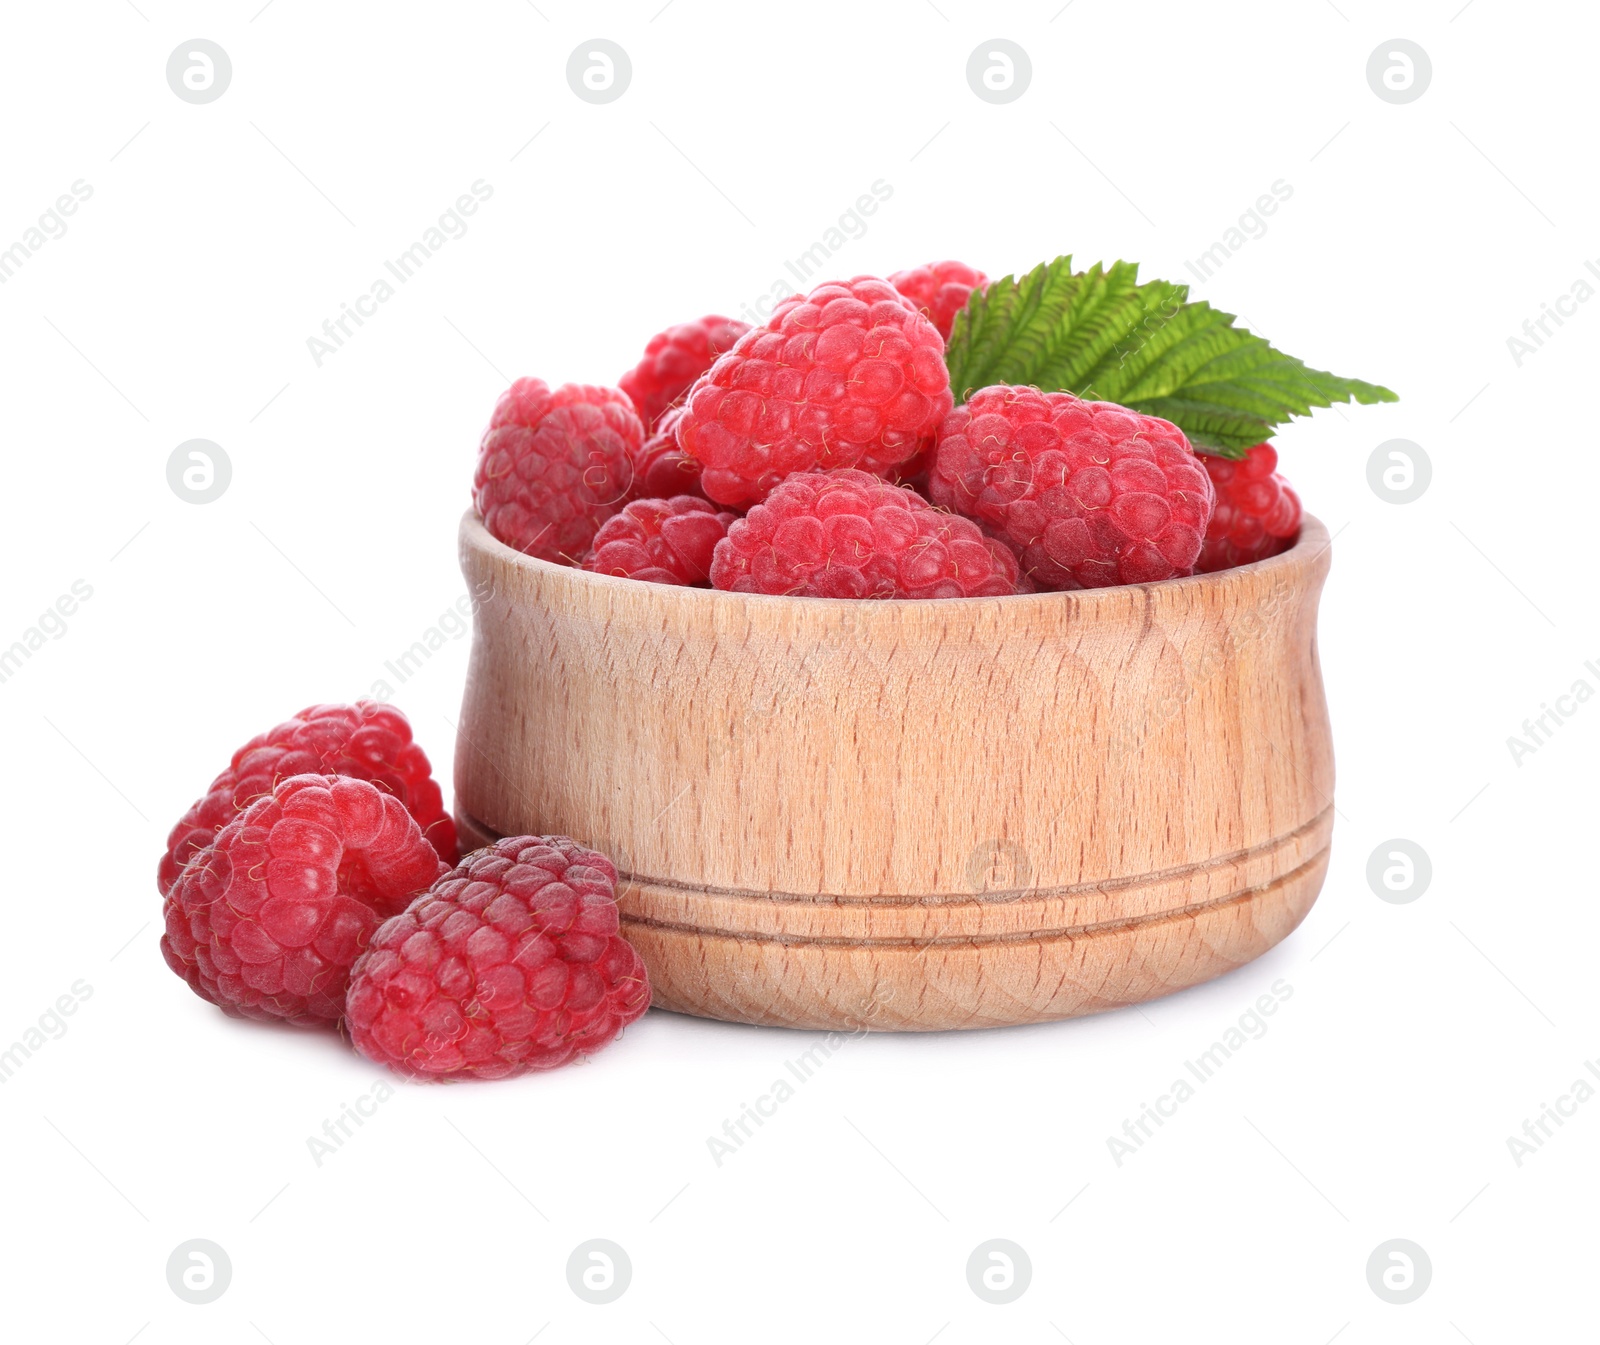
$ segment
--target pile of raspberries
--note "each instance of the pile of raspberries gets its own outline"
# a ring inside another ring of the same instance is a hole
[[[616,869],[607,857],[564,836],[512,836],[461,858],[439,787],[403,713],[385,704],[315,705],[247,742],[172,830],[157,873],[164,904],[163,954],[169,966],[201,997],[236,1017],[342,1030],[367,1058],[419,1080],[493,1079],[557,1067],[601,1049],[648,1009],[651,993],[645,965],[619,932]]]
[[[1266,443],[1236,461],[1196,452],[1177,425],[1127,408],[1027,386],[984,386],[956,406],[944,354],[954,316],[988,278],[959,262],[940,262],[893,274],[826,284],[781,302],[763,327],[713,315],[660,332],[614,388],[519,379],[500,397],[482,439],[474,485],[474,506],[494,537],[524,554],[624,579],[770,595],[889,599],[984,597],[1152,582],[1251,563],[1286,550],[1298,536],[1302,508]]]
[[[498,540],[533,557],[633,580],[770,595],[886,599],[986,597],[1150,582],[1259,561],[1293,545],[1302,512],[1267,443],[1235,461],[1197,454],[1176,425],[1118,406],[1023,386],[985,386],[955,405],[944,356],[952,320],[987,278],[961,263],[942,262],[877,279],[863,276],[786,299],[762,328],[713,315],[660,333],[616,389],[520,379],[499,399],[482,442],[473,495],[479,515]],[[616,867],[602,854],[566,836],[510,836],[463,857],[427,758],[397,708],[367,701],[313,706],[247,742],[173,828],[158,869],[165,961],[199,996],[234,1016],[340,1030],[365,1057],[419,1080],[494,1079],[557,1067],[603,1048],[651,1004],[646,966],[620,932]]]

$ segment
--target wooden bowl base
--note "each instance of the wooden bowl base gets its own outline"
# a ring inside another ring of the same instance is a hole
[[[874,898],[714,891],[620,877],[622,928],[650,969],[656,1007],[726,1021],[819,1030],[932,1030],[994,1027],[1078,1016],[1146,1001],[1213,979],[1257,957],[1291,933],[1309,910],[1326,878],[1333,813],[1330,806],[1304,827],[1239,854],[1122,883],[1042,891]],[[458,810],[456,820],[464,851],[498,840],[495,832]]]

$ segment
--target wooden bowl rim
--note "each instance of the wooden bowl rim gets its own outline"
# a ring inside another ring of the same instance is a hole
[[[904,620],[916,613],[992,610],[999,603],[1007,611],[1041,610],[1053,603],[1078,608],[1103,604],[1125,615],[1129,595],[1186,597],[1202,587],[1256,586],[1283,570],[1302,582],[1332,546],[1325,524],[1312,514],[1304,513],[1299,536],[1293,546],[1271,558],[1220,571],[1146,583],[1052,592],[984,597],[882,600],[753,594],[655,583],[587,571],[577,566],[561,565],[522,553],[493,537],[475,510],[469,508],[462,517],[459,542],[506,563],[561,582],[576,591],[588,586],[599,592],[636,595],[644,585],[654,596],[671,595],[682,604],[702,602],[752,606],[757,609],[825,612],[849,610],[862,619]]]

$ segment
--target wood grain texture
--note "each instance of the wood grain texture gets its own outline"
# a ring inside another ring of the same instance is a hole
[[[466,844],[512,833],[568,833],[612,855],[622,873],[623,927],[648,964],[658,1006],[713,1017],[786,1026],[915,1030],[1038,1022],[1145,1000],[1219,975],[1270,948],[1302,920],[1324,880],[1332,818],[1333,761],[1316,648],[1316,605],[1328,566],[1328,533],[1308,517],[1298,544],[1282,556],[1234,571],[1153,585],[996,599],[895,602],[768,598],[644,584],[547,564],[506,549],[470,514],[462,521],[462,563],[477,600],[474,645],[455,758],[457,817]]]

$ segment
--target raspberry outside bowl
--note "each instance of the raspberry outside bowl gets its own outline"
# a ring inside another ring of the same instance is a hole
[[[462,569],[479,601],[454,769],[462,851],[510,833],[567,833],[613,857],[621,876],[622,931],[647,963],[657,1007],[725,1020],[806,1028],[912,1030],[987,1027],[1058,1019],[1140,1002],[1208,980],[1259,956],[1299,925],[1325,880],[1333,815],[1333,750],[1317,654],[1315,612],[1330,560],[1327,529],[1308,515],[1294,547],[1250,566],[1159,583],[1015,597],[880,602],[758,596],[644,583],[547,563],[498,543],[471,512],[461,526]]]

